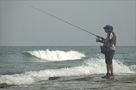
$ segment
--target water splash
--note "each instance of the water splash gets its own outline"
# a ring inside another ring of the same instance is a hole
[[[44,50],[32,51],[27,51],[28,54],[29,52],[29,54],[34,56],[42,60],[53,61],[61,61],[72,60],[81,59],[87,56],[84,55],[84,54],[77,51],[64,51],[56,50],[52,51],[47,49],[48,50]]]

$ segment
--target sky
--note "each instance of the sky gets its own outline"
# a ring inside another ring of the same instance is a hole
[[[103,29],[104,26],[108,24],[108,25],[112,25],[117,36],[117,46],[136,46],[136,0],[0,0],[0,46],[90,46],[101,45],[98,43],[96,43],[96,37],[78,29],[65,23],[54,18],[31,7],[32,6],[33,6],[40,9],[52,14],[65,20],[73,24],[81,27],[95,34],[105,37],[106,35]]]

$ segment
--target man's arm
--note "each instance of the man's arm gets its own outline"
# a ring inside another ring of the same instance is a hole
[[[103,38],[98,38],[97,37],[96,42],[105,43],[105,39]]]
[[[112,31],[113,36],[112,41],[116,47],[116,34],[113,32]]]
[[[102,37],[97,35],[97,38],[104,40],[106,39]]]

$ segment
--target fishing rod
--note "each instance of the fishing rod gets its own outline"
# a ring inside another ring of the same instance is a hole
[[[46,14],[47,15],[48,15],[57,19],[58,20],[59,20],[72,26],[78,28],[78,29],[86,32],[97,37],[98,35],[95,34],[84,29],[80,27],[69,22],[61,18],[54,15],[43,10],[35,7],[33,6],[29,6],[37,10],[38,11],[39,11]]]

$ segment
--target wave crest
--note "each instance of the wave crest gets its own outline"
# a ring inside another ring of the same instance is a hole
[[[27,51],[27,53],[29,53],[31,55],[43,60],[54,61],[59,61],[72,60],[81,59],[87,56],[84,55],[84,54],[77,51],[64,51],[56,50],[52,51],[47,49],[48,50],[43,50],[31,51]]]

